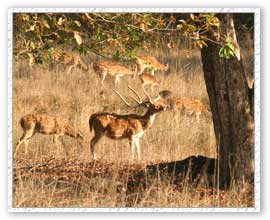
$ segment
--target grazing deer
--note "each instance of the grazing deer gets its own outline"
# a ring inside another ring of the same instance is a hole
[[[110,61],[99,61],[93,63],[93,68],[96,74],[98,74],[101,80],[101,84],[103,87],[103,83],[107,75],[113,77],[114,77],[115,86],[118,82],[119,82],[121,77],[125,75],[131,75],[135,76],[136,73],[133,71],[116,62]]]
[[[27,155],[28,151],[28,145],[29,141],[34,135],[36,133],[44,134],[49,135],[54,135],[54,142],[56,145],[58,138],[58,136],[61,136],[66,135],[76,139],[83,139],[83,134],[79,131],[75,130],[70,124],[68,120],[63,118],[44,115],[34,114],[24,115],[20,120],[20,124],[23,130],[23,134],[20,139],[16,147],[15,152],[15,154],[23,142],[25,145],[25,152]],[[82,147],[82,144],[79,140],[79,143]]]
[[[175,104],[175,108],[186,114],[191,115],[195,115],[197,122],[201,121],[200,120],[200,116],[203,114],[205,116],[210,118],[212,115],[211,113],[202,102],[196,99],[194,100],[186,98],[179,98],[181,99],[176,99],[174,103]]]
[[[54,62],[55,63],[62,64],[66,67],[65,68],[69,66],[67,73],[68,72],[69,75],[71,73],[72,69],[77,67],[81,68],[85,71],[88,71],[88,66],[84,63],[80,57],[80,55],[72,52],[68,52],[57,49],[51,51],[46,55],[49,56]]]
[[[157,59],[155,57],[151,56],[136,56],[135,65],[136,63],[136,71],[139,76],[146,68],[150,70],[151,71],[151,75],[154,75],[155,71],[159,70],[166,71],[167,71],[169,66],[167,63],[166,65],[159,63]]]
[[[118,91],[114,90],[114,91],[121,99],[126,105],[130,107],[144,106],[148,109],[143,116],[135,114],[121,115],[113,113],[104,112],[92,114],[89,120],[90,131],[94,130],[94,136],[90,143],[90,148],[93,160],[96,160],[97,158],[95,154],[95,146],[102,136],[106,136],[112,139],[128,139],[132,150],[132,160],[134,157],[135,146],[136,147],[139,160],[141,159],[140,150],[140,145],[139,140],[143,135],[146,129],[150,128],[152,125],[156,116],[158,113],[166,110],[166,106],[158,105],[152,101],[151,97],[143,90],[148,99],[147,101],[142,102],[142,100],[138,93],[129,86],[130,91],[131,89],[140,100],[134,99],[138,101],[138,106],[131,106],[123,97]]]
[[[173,93],[171,91],[167,90],[163,90],[161,91],[160,91],[158,96],[153,100],[157,102],[157,103],[161,103],[169,105],[171,105],[174,110],[179,110],[183,113],[190,115],[195,115],[197,122],[199,122],[200,118],[200,117],[202,114],[207,117],[211,117],[212,116],[211,113],[202,102],[196,99],[194,100],[186,98],[177,98],[173,97]]]
[[[144,89],[145,89],[145,86],[150,85],[151,85],[151,89],[153,92],[153,87],[156,86],[160,86],[160,80],[159,80],[154,76],[150,74],[146,73],[143,73],[139,75],[139,78],[141,82]]]

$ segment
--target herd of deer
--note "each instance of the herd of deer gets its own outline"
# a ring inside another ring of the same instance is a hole
[[[161,90],[153,100],[146,91],[145,86],[150,85],[152,89],[153,86],[160,85],[160,81],[155,76],[155,71],[159,70],[168,71],[168,65],[160,64],[155,57],[149,56],[136,56],[136,65],[135,72],[116,62],[110,61],[99,61],[92,64],[93,71],[100,77],[102,87],[106,76],[113,77],[115,84],[119,83],[120,78],[125,75],[133,75],[134,79],[138,75],[142,85],[142,89],[146,97],[144,101],[138,93],[129,86],[129,89],[135,94],[136,98],[132,98],[138,103],[134,106],[132,106],[116,89],[112,89],[128,107],[134,107],[142,106],[147,109],[144,115],[132,114],[123,115],[106,112],[100,112],[90,115],[89,122],[90,131],[94,130],[94,136],[90,142],[90,149],[93,161],[97,159],[95,152],[95,146],[103,135],[113,139],[128,139],[132,152],[132,159],[136,148],[138,159],[141,159],[139,140],[143,135],[146,129],[151,127],[157,114],[164,111],[173,109],[174,110],[186,111],[189,114],[195,114],[198,121],[201,113],[208,115],[211,114],[205,106],[198,100],[192,100],[185,98],[173,98],[173,93],[168,90]],[[20,124],[23,130],[23,134],[16,146],[15,154],[21,145],[25,144],[25,153],[28,153],[28,143],[30,139],[36,133],[54,135],[54,144],[60,136],[66,135],[79,140],[79,142],[82,146],[83,135],[82,132],[74,128],[69,121],[63,118],[36,114],[24,115],[20,120]],[[66,54],[67,58],[63,60],[65,65],[69,66],[68,73],[70,73],[73,68],[80,67],[84,70],[89,70],[88,66],[82,61],[79,55],[71,55]],[[151,71],[149,73],[144,73],[145,68]]]

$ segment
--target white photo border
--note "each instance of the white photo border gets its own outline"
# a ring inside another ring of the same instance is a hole
[[[9,8],[8,13],[8,43],[7,41],[8,49],[8,211],[11,212],[260,212],[260,52],[260,8]],[[13,175],[13,146],[12,125],[13,119],[12,104],[12,89],[13,84],[12,80],[13,54],[13,13],[47,13],[49,12],[60,13],[78,13],[89,12],[108,13],[121,12],[130,13],[134,12],[163,13],[206,13],[210,12],[223,13],[254,13],[254,60],[255,106],[255,146],[254,153],[255,151],[254,160],[255,164],[254,183],[254,207],[250,208],[242,208],[238,207],[232,208],[219,208],[214,207],[200,208],[164,208],[160,207],[152,208],[12,208],[13,200],[13,185],[12,181]]]

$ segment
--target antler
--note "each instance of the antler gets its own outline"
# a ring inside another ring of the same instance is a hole
[[[132,88],[133,87],[128,86],[129,89],[136,95],[139,100],[135,99],[137,98],[132,97],[130,97],[138,103],[139,104],[135,106],[131,106],[126,100],[117,90],[113,89],[113,90],[120,98],[127,106],[133,108],[131,107],[135,107],[135,108],[139,106],[144,105],[147,101],[146,102],[142,100],[141,96],[136,92],[137,91]],[[154,101],[153,101],[149,94],[146,92],[144,88],[143,89],[144,94],[147,96],[149,102],[153,104],[156,102]]]
[[[144,93],[147,97],[150,103],[154,104],[154,102],[151,98],[149,94],[148,94],[144,88],[143,87],[143,91]]]
[[[124,98],[117,90],[113,89],[113,90],[121,99],[128,107],[132,107]]]
[[[138,100],[134,98],[133,99],[139,104],[141,104],[143,102],[141,97],[132,87],[128,85],[128,88],[136,95],[139,100]]]

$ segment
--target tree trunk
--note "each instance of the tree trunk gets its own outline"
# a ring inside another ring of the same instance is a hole
[[[208,42],[208,47],[203,48],[201,52],[204,76],[209,97],[213,118],[215,134],[217,139],[218,148],[219,174],[218,179],[219,187],[241,187],[241,182],[253,179],[254,145],[254,121],[252,116],[250,107],[249,90],[245,76],[244,68],[241,60],[237,60],[241,57],[234,27],[233,18],[231,14],[219,14],[220,23],[220,27],[209,31],[208,37],[218,43]],[[219,57],[219,51],[221,47],[219,43],[223,43],[227,36],[231,36],[235,46],[238,50],[236,50],[237,56],[226,59]]]
[[[233,15],[235,26],[237,25],[238,28],[235,27],[236,34],[239,45],[240,46],[241,54],[242,59],[245,72],[246,75],[245,75],[249,88],[252,89],[254,85],[254,32],[249,30],[254,30],[254,15],[253,13],[249,14],[243,13],[237,13]],[[242,27],[246,27],[246,29],[244,28]]]

